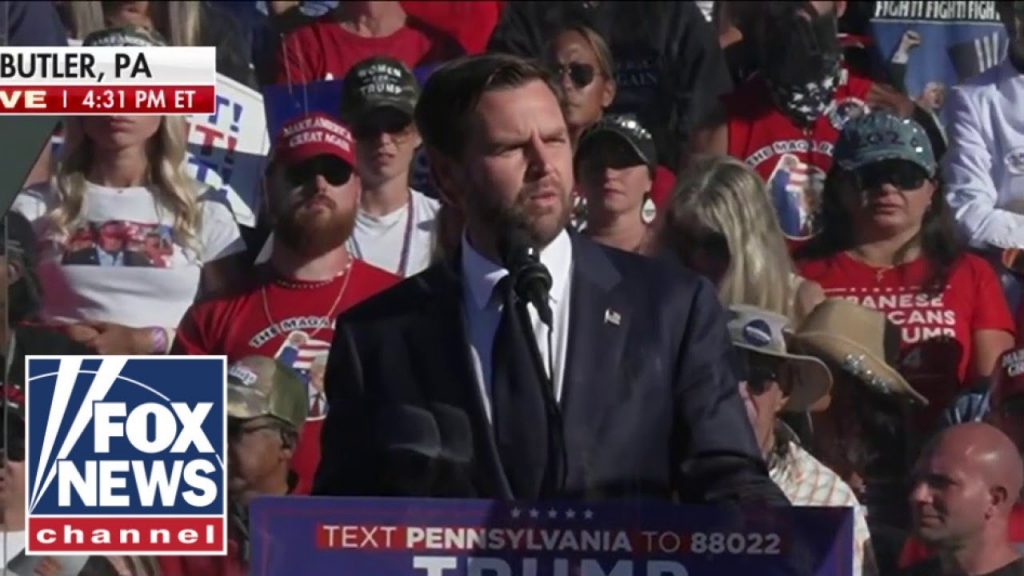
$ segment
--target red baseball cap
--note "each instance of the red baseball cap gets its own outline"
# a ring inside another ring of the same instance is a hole
[[[329,155],[338,157],[354,168],[355,164],[353,139],[349,130],[335,119],[323,113],[314,113],[301,116],[286,123],[278,135],[275,143],[274,160],[289,165],[297,164],[319,155]]]
[[[1016,348],[1003,353],[1000,357],[992,378],[990,393],[990,408],[995,411],[1001,403],[1013,397],[1024,395],[1024,348]]]

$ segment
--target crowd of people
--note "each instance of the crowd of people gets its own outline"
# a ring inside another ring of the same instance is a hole
[[[45,149],[4,222],[7,321],[0,343],[5,351],[8,443],[0,495],[7,561],[24,548],[23,357],[28,354],[227,355],[229,405],[230,548],[227,557],[90,557],[80,574],[242,575],[249,569],[247,503],[262,495],[424,496],[517,499],[654,497],[677,501],[853,507],[855,519],[854,574],[1024,575],[1019,544],[1024,543],[1024,346],[1020,286],[1024,217],[1024,1],[994,2],[1009,37],[1005,60],[947,93],[948,125],[854,52],[842,29],[848,2],[479,2],[7,2],[10,45],[216,45],[218,72],[254,88],[342,81],[341,97],[332,110],[304,110],[274,130],[255,227],[238,225],[232,210],[185,172],[188,125],[183,117],[78,117],[61,121],[59,150]],[[547,277],[546,301],[518,299],[507,243],[521,231]],[[58,574],[71,560],[54,557],[38,573]],[[429,166],[429,184],[414,183],[417,164]],[[425,453],[445,455],[435,467],[417,464]]]

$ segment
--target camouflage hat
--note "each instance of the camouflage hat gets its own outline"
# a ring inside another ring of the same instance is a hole
[[[417,80],[401,61],[385,57],[374,57],[362,61],[355,65],[346,75],[343,82],[340,117],[349,124],[358,124],[359,117],[377,109],[391,108],[412,118],[419,95],[420,90]]]
[[[851,119],[844,127],[835,145],[833,159],[844,170],[855,170],[863,166],[886,160],[903,160],[908,161],[924,169],[929,176],[935,175],[937,163],[928,137],[923,128],[914,120],[901,118],[887,111],[879,110]]]
[[[168,42],[156,31],[134,26],[101,29],[88,35],[83,41],[83,46],[90,47],[141,47],[166,46]]]
[[[259,356],[249,356],[238,361],[230,366],[228,371],[227,404],[228,417],[245,420],[268,416],[276,418],[299,429],[308,417],[308,396],[305,385],[295,372],[278,361],[267,357]]]

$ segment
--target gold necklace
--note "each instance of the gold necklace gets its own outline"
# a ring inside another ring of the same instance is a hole
[[[877,266],[871,263],[853,250],[847,250],[846,253],[850,258],[863,264],[874,270],[876,279],[876,282],[881,282],[885,273],[896,268],[896,265],[881,266]]]
[[[346,290],[352,275],[351,271],[354,259],[350,258],[341,274],[345,277],[342,285],[333,303],[325,316],[320,317],[328,320],[332,317]],[[276,330],[278,335],[285,336],[286,332],[280,324],[274,320],[271,314],[267,294],[266,283],[261,288],[261,294],[263,309],[266,319],[270,325]],[[322,325],[313,330],[309,335],[310,340],[325,327]]]

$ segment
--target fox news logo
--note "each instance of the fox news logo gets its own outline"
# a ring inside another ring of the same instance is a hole
[[[226,359],[222,357],[145,357],[133,356],[63,357],[29,356],[26,361],[26,521],[28,554],[216,555],[226,553],[227,528],[226,471]]]

